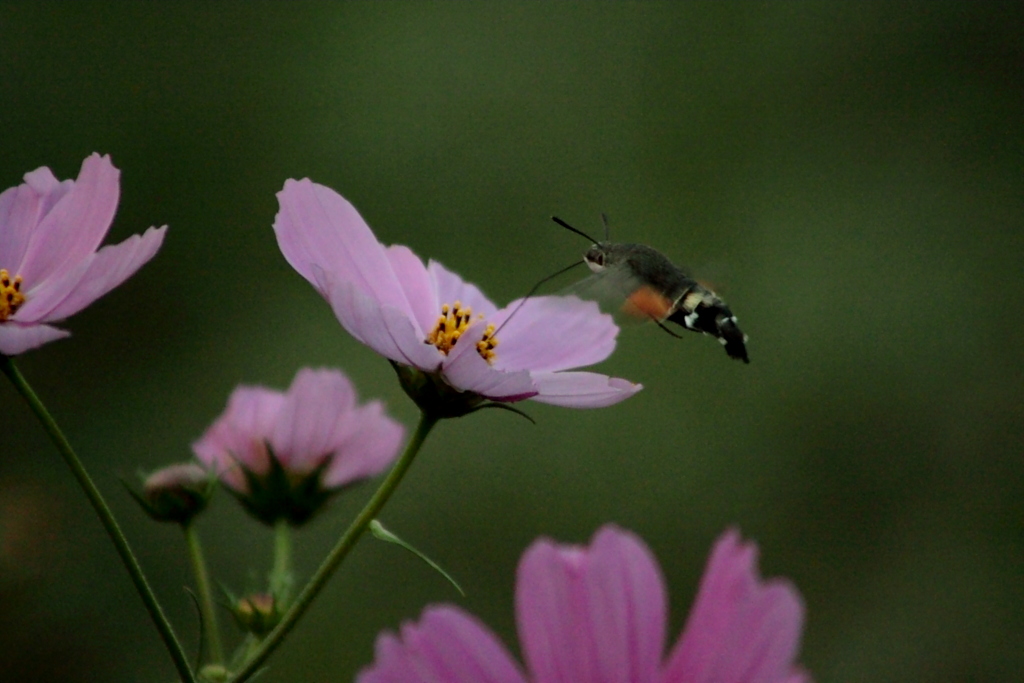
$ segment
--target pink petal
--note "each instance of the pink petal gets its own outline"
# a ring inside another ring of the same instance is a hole
[[[742,544],[738,532],[732,530],[724,534],[715,544],[684,631],[669,657],[663,679],[667,683],[737,682],[766,683],[783,683],[799,673],[792,668],[802,630],[803,608],[798,593],[788,583],[780,581],[762,582],[756,568],[757,551],[753,544]]]
[[[358,340],[385,357],[400,363],[429,371],[435,371],[441,363],[444,355],[416,331],[412,320],[402,311],[381,305],[348,282],[326,284],[328,301],[342,326]]]
[[[431,260],[428,265],[428,271],[434,282],[434,288],[437,298],[437,303],[435,307],[435,316],[439,316],[441,305],[446,303],[451,305],[458,301],[463,309],[471,307],[474,318],[481,315],[488,319],[497,310],[495,305],[474,285],[466,282],[459,276],[436,261]]]
[[[444,360],[442,371],[447,382],[459,390],[470,391],[490,399],[500,401],[513,401],[533,397],[537,392],[530,374],[526,371],[502,372],[489,365],[477,351],[476,344],[481,338],[484,326],[482,322],[478,322],[467,329],[460,338],[458,343]]]
[[[74,187],[53,206],[36,227],[23,261],[18,271],[26,283],[35,286],[53,275],[58,275],[76,266],[95,252],[112,222],[119,196],[119,171],[111,164],[109,156],[94,154],[84,160]]]
[[[6,268],[12,277],[20,273],[20,267],[42,210],[42,201],[39,194],[26,184],[7,189],[0,196],[0,268]]]
[[[73,189],[76,181],[68,179],[63,181],[58,181],[49,168],[44,166],[24,175],[24,185],[31,189],[42,200],[40,216],[44,216],[69,192]]]
[[[532,400],[559,406],[575,408],[596,408],[609,406],[625,400],[642,389],[642,384],[635,384],[624,379],[608,377],[597,373],[583,372],[540,372],[532,374],[534,385],[540,393]]]
[[[60,320],[76,313],[121,284],[154,256],[162,244],[166,230],[166,226],[159,228],[150,228],[142,235],[134,235],[119,244],[107,246],[87,257],[75,268],[49,279],[39,286],[26,292],[26,301],[14,317],[18,320],[40,320],[51,321]]]
[[[377,475],[388,467],[395,459],[404,437],[405,431],[402,425],[384,415],[383,406],[379,401],[373,401],[353,415],[353,420],[359,429],[337,445],[336,453],[324,477],[324,485],[330,488],[337,488],[350,482]]]
[[[591,365],[605,360],[614,350],[618,328],[609,315],[600,313],[596,303],[572,297],[546,296],[514,301],[490,319],[499,329],[496,366],[508,370],[555,371]]]
[[[419,624],[405,623],[399,637],[386,632],[377,638],[374,664],[357,674],[357,683],[525,683],[525,679],[503,646],[494,635],[474,618],[453,607],[435,607],[425,610]]]
[[[284,395],[262,387],[240,386],[232,392],[225,411],[191,447],[199,460],[208,467],[214,469],[225,483],[237,490],[245,490],[245,481],[238,469],[239,464],[258,473],[264,473],[270,465],[265,445],[284,403]]]
[[[13,321],[8,321],[0,324],[0,354],[14,356],[52,341],[69,336],[69,332],[43,324],[33,324],[23,325]]]
[[[24,175],[25,184],[33,190],[36,194],[45,199],[42,212],[44,215],[50,211],[56,203],[74,187],[75,181],[70,180],[59,181],[48,167],[43,166]]]
[[[545,540],[537,541],[524,555],[518,570],[516,605],[518,629],[527,667],[534,681],[570,683],[576,681],[645,683],[656,679],[664,641],[666,610],[663,582],[655,560],[642,542],[632,534],[608,525],[596,533],[590,547],[585,549],[560,546]]]
[[[402,245],[392,245],[386,249],[386,255],[405,294],[422,337],[425,338],[427,333],[433,329],[440,314],[440,309],[433,287],[433,280],[420,259],[409,248]]]
[[[333,439],[338,421],[345,419],[356,403],[355,390],[350,381],[340,371],[327,369],[317,370],[305,368],[298,372],[285,396],[270,436],[270,442],[276,456],[290,471],[304,473],[311,472],[335,451],[336,444]]]
[[[384,248],[377,240],[369,227],[351,204],[330,188],[305,180],[286,180],[283,190],[277,194],[280,206],[274,226],[280,249],[290,264],[314,286],[319,286],[313,266],[321,267],[334,283],[349,282],[379,305],[396,309],[408,317],[413,317],[413,311],[387,257]]]
[[[768,582],[758,590],[748,606],[738,613],[727,642],[732,655],[721,663],[720,673],[712,678],[758,683],[782,683],[790,678],[799,647],[803,618],[803,605],[794,587],[786,581],[776,580]]]

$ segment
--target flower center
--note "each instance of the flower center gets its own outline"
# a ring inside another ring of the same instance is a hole
[[[456,344],[463,333],[473,322],[472,310],[468,307],[462,308],[461,302],[457,301],[450,306],[446,303],[442,305],[441,312],[434,329],[428,335],[424,343],[431,343],[443,353],[447,355]],[[488,363],[492,363],[495,357],[494,349],[498,344],[498,340],[494,337],[495,329],[494,324],[488,324],[482,338],[477,344],[477,351]],[[479,320],[483,318],[482,314],[475,318]]]
[[[0,322],[7,320],[24,303],[25,299],[24,295],[21,291],[21,286],[22,280],[21,276],[16,276],[12,279],[6,269],[0,269]]]

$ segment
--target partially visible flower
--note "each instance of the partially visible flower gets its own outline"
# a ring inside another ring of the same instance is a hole
[[[354,337],[398,365],[405,388],[425,410],[433,410],[443,417],[466,413],[483,400],[509,403],[529,398],[545,403],[580,408],[602,407],[622,401],[643,388],[639,384],[595,373],[565,371],[600,362],[612,353],[618,329],[609,316],[600,313],[596,304],[571,297],[545,296],[516,301],[499,310],[479,289],[433,260],[426,267],[412,251],[402,245],[382,246],[353,206],[330,188],[305,180],[288,180],[278,196],[280,207],[274,226],[280,249],[290,264],[326,298],[340,322]],[[424,405],[436,397],[438,405]]]
[[[162,522],[174,522],[185,526],[197,515],[205,509],[215,487],[216,480],[212,478],[210,472],[193,462],[175,464],[156,470],[144,479],[141,496],[129,488],[131,494],[154,520]]]
[[[193,445],[194,454],[207,466],[214,469],[222,481],[257,518],[269,524],[283,518],[294,524],[301,524],[320,508],[332,494],[345,486],[380,473],[395,459],[404,435],[404,428],[385,414],[383,404],[378,400],[359,406],[354,386],[340,371],[327,369],[314,370],[306,368],[299,371],[287,393],[256,386],[238,386],[232,394],[225,411]]]
[[[123,282],[154,255],[162,243],[166,227],[148,229],[142,236],[135,235],[119,244],[97,250],[111,224],[119,198],[119,173],[108,157],[94,154],[84,160],[77,180],[58,181],[46,166],[24,175],[25,183],[0,193],[0,354],[15,355],[68,335],[66,331],[49,325],[78,312]]]
[[[456,607],[440,606],[427,609],[418,623],[405,623],[399,635],[385,633],[377,638],[375,664],[359,673],[356,683],[526,683],[553,683],[563,681],[648,683],[799,683],[810,680],[794,663],[802,630],[803,608],[799,594],[786,580],[761,581],[756,568],[756,546],[742,543],[737,531],[727,531],[715,544],[687,623],[677,643],[663,660],[667,616],[665,589],[656,561],[639,538],[611,525],[597,531],[589,547],[559,546],[548,540],[538,540],[526,551],[519,565],[516,593],[517,624],[526,671],[516,663],[494,634],[477,620]]]

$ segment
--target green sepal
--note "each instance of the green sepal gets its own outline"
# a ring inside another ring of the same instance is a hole
[[[429,373],[414,367],[401,364],[394,361],[389,361],[395,370],[404,391],[424,413],[438,419],[460,417],[475,411],[486,399],[482,396],[473,392],[459,390],[449,385],[438,372]]]
[[[250,514],[263,523],[272,526],[279,520],[283,519],[293,526],[300,526],[313,517],[341,488],[328,489],[322,485],[323,475],[330,463],[329,457],[308,474],[300,475],[288,473],[267,443],[269,470],[263,474],[258,474],[239,463],[238,467],[246,481],[247,491],[241,492],[228,487],[231,493]]]

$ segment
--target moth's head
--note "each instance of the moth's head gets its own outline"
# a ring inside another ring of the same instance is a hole
[[[593,272],[601,272],[613,268],[618,269],[618,266],[626,265],[629,260],[629,250],[623,245],[610,242],[597,242],[583,256],[583,260]]]
[[[608,252],[602,243],[596,243],[589,248],[584,255],[584,261],[593,273],[597,273],[602,272],[607,265],[608,257]]]

